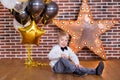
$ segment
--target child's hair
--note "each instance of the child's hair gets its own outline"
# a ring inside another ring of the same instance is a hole
[[[58,35],[58,37],[59,39],[64,36],[66,36],[69,40],[69,34],[63,31],[60,31]]]

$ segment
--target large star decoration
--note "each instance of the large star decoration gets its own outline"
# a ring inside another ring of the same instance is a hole
[[[80,8],[80,11],[78,15],[78,19],[76,21],[68,20],[53,20],[53,23],[57,25],[60,28],[66,32],[71,35],[71,40],[69,45],[75,53],[76,53],[82,49],[82,48],[86,46],[87,47],[92,51],[99,56],[104,59],[106,59],[106,56],[103,45],[102,46],[102,41],[100,39],[100,35],[104,33],[112,27],[115,23],[115,21],[113,20],[98,20],[94,21],[92,15],[91,10],[90,12],[90,8],[87,3],[89,2],[86,0],[82,0],[82,4]]]
[[[37,27],[36,23],[34,22],[36,21],[31,21],[31,24],[30,25],[26,27],[21,27],[17,29],[20,31],[20,32],[22,36],[22,44],[34,44],[39,45],[39,41],[41,40],[39,40],[42,35],[45,34],[45,30],[44,30],[41,28]]]

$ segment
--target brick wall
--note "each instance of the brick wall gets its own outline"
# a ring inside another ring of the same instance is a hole
[[[119,59],[120,57],[120,0],[88,0],[88,3],[90,7],[93,14],[93,16],[95,20],[100,19],[100,20],[105,19],[114,19],[119,20],[117,24],[110,29],[110,30],[103,34],[100,37],[103,43],[108,60],[110,58],[115,58]],[[27,54],[27,50],[26,45],[22,45],[20,41],[21,41],[21,36],[19,32],[14,28],[13,24],[13,20],[14,18],[9,11],[9,10],[0,4],[0,59],[6,58],[10,59],[14,58],[25,59]],[[33,58],[39,58],[44,59],[52,47],[53,45],[57,43],[57,36],[58,32],[60,29],[52,23],[50,23],[43,28],[46,30],[46,34],[41,37],[39,46],[33,45],[32,46],[32,54],[31,54]],[[58,14],[55,19],[56,19],[63,20],[61,19],[68,20],[76,20],[79,12],[79,8],[81,4],[81,0],[51,0],[54,1],[58,4],[59,8],[59,10]],[[77,55],[78,55],[80,59],[94,59],[99,58],[97,55],[93,54],[94,53],[87,48],[84,48],[84,49],[80,51]],[[41,26],[41,23],[39,23],[38,26]]]

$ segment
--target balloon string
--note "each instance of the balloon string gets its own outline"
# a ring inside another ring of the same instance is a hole
[[[27,67],[36,67],[40,66],[44,67],[45,66],[50,66],[46,63],[44,63],[33,61],[33,60],[31,56],[31,49],[32,49],[30,44],[28,44],[27,47],[28,54],[27,55],[27,59],[25,63]]]
[[[48,15],[44,15],[48,18],[50,17]]]
[[[33,62],[33,60],[31,56],[31,45],[29,43],[27,46],[27,52],[28,50],[27,56],[27,60],[25,62],[26,65],[31,65]]]
[[[50,0],[44,0],[45,3],[50,3],[52,1]]]
[[[20,20],[21,24],[23,24],[22,19]]]
[[[41,28],[42,29],[45,25],[44,23]],[[43,17],[39,20],[41,21],[43,18]]]
[[[40,22],[43,18],[43,17],[40,19]]]
[[[31,56],[31,47],[29,43],[27,46],[28,53],[27,57],[28,59],[32,59]]]
[[[23,25],[23,21],[22,23],[23,19],[20,19],[21,24]],[[20,11],[20,14],[22,14],[22,11]]]
[[[31,53],[31,47],[29,43],[27,46],[28,55],[27,56],[28,59],[32,60]]]

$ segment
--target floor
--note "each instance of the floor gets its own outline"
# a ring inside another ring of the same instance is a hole
[[[50,67],[51,66],[46,65],[35,67],[28,67],[24,64],[25,62],[24,60],[14,59],[16,60],[3,59],[1,60],[0,61],[0,80],[120,80],[120,59],[116,60],[110,60],[104,61],[105,67],[104,71],[102,75],[103,76],[92,75],[82,76],[82,77],[71,74],[57,74],[53,73]],[[95,68],[97,65],[99,61],[81,61],[81,63],[84,67],[91,68]],[[48,64],[48,61],[43,61],[45,60],[41,61],[43,63]],[[39,62],[40,64],[40,61]]]

